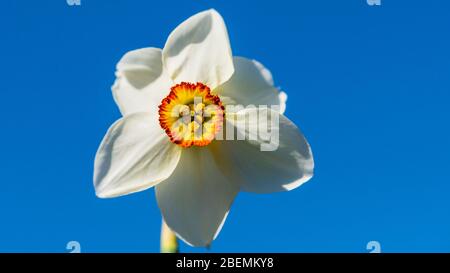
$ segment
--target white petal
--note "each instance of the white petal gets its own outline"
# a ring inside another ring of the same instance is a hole
[[[114,98],[123,116],[124,115],[139,112],[152,112],[153,115],[158,111],[158,107],[162,99],[169,94],[170,88],[173,84],[170,78],[163,68],[162,63],[162,56],[161,49],[155,48],[144,48],[128,52],[124,55],[117,65],[116,80],[112,88]]]
[[[260,105],[266,105],[270,106],[275,105],[280,107],[280,111],[285,109],[285,100],[281,100],[279,96],[281,93],[273,85],[273,80],[270,71],[267,69],[259,62],[241,57],[234,57],[235,72],[229,81],[220,86],[216,91],[221,97],[224,96],[224,101],[230,98],[233,104],[246,106],[251,105],[259,106]]]
[[[232,55],[227,30],[224,21],[218,12],[212,9],[197,14],[189,18],[181,24],[170,34],[163,50],[163,63],[171,78],[177,83],[184,81],[194,83],[201,82],[213,89],[230,78],[234,71]]]
[[[184,149],[179,163],[176,169],[168,179],[155,187],[157,200],[165,221],[172,230],[181,238],[190,245],[199,246],[208,246],[219,232],[226,217],[232,202],[239,189],[238,185],[226,178],[218,165],[216,165],[213,152],[208,147],[192,147],[187,149]]]
[[[144,190],[156,184],[170,176],[177,164],[180,158],[181,148],[170,142],[164,131],[159,127],[157,118],[148,113],[136,113],[120,119],[111,126],[103,140],[96,154],[94,169],[94,184],[97,196],[104,198],[118,196]]]
[[[244,191],[260,193],[274,192],[291,190],[299,186],[307,181],[312,177],[314,165],[312,153],[309,145],[304,137],[297,127],[288,119],[277,112],[270,110],[247,109],[238,113],[238,118],[242,118],[246,115],[254,115],[258,110],[260,121],[266,117],[273,118],[279,117],[279,126],[273,126],[269,122],[268,127],[269,129],[267,135],[260,125],[258,133],[258,121],[247,123],[247,128],[237,123],[239,133],[247,136],[246,140],[236,140],[232,141],[228,140],[218,141],[220,150],[220,157],[234,163],[234,171],[229,171],[235,173],[240,176],[240,182]],[[275,136],[279,132],[279,140],[277,145]]]

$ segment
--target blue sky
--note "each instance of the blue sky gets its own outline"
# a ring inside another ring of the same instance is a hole
[[[0,10],[1,92],[0,109],[1,121],[0,192],[0,252],[66,252],[66,242],[74,240],[79,241],[83,252],[157,252],[159,248],[160,215],[152,190],[115,199],[104,200],[96,198],[92,184],[93,163],[96,150],[106,130],[120,115],[111,95],[115,65],[122,55],[129,50],[150,46],[162,47],[170,31],[189,16],[209,8],[216,8],[226,20],[234,54],[259,60],[272,71],[275,81],[289,96],[286,115],[302,128],[313,149],[316,164],[315,177],[305,185],[291,192],[263,195],[240,193],[222,231],[210,250],[190,248],[182,243],[181,252],[366,252],[367,241],[379,240],[383,252],[450,252],[450,130],[449,126],[450,110],[450,1],[382,1],[382,6],[368,6],[365,0],[341,1],[324,0],[318,1],[261,1],[175,0],[171,1],[121,0],[82,0],[82,6],[70,7],[63,1],[6,1]]]

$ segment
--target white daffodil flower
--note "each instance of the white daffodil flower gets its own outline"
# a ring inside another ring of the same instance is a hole
[[[117,65],[116,80],[112,88],[114,98],[123,116],[110,127],[96,154],[94,170],[94,185],[97,196],[103,198],[115,197],[141,191],[155,186],[157,202],[167,225],[184,241],[193,246],[207,246],[219,233],[233,201],[239,190],[262,193],[292,190],[312,178],[314,165],[310,146],[297,127],[283,115],[287,95],[275,88],[270,71],[257,61],[232,56],[227,30],[222,17],[214,10],[207,10],[191,17],[179,25],[169,36],[163,49],[153,48],[143,48],[126,53]],[[221,123],[227,123],[226,129],[249,130],[258,126],[253,119],[243,129],[229,122],[229,117],[245,117],[259,111],[254,108],[246,108],[228,115],[226,111],[228,104],[278,106],[276,111],[266,107],[265,112],[272,115],[280,123],[270,129],[279,133],[277,147],[272,151],[261,151],[260,147],[265,140],[257,137],[243,140],[217,140],[217,134],[224,131]],[[195,98],[200,98],[201,103],[194,103]],[[196,115],[204,111],[208,116]]]

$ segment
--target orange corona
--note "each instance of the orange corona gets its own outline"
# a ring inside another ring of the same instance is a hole
[[[159,121],[161,126],[165,131],[171,142],[186,148],[193,146],[204,146],[208,145],[222,128],[223,124],[224,108],[220,99],[217,95],[212,95],[209,87],[201,83],[194,84],[183,82],[172,87],[168,96],[163,99],[159,108]]]

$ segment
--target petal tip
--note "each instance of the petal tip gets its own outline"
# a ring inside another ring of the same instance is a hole
[[[112,196],[107,190],[100,188],[102,187],[96,186],[95,187],[95,195],[99,198],[104,199],[113,197],[115,196]]]

